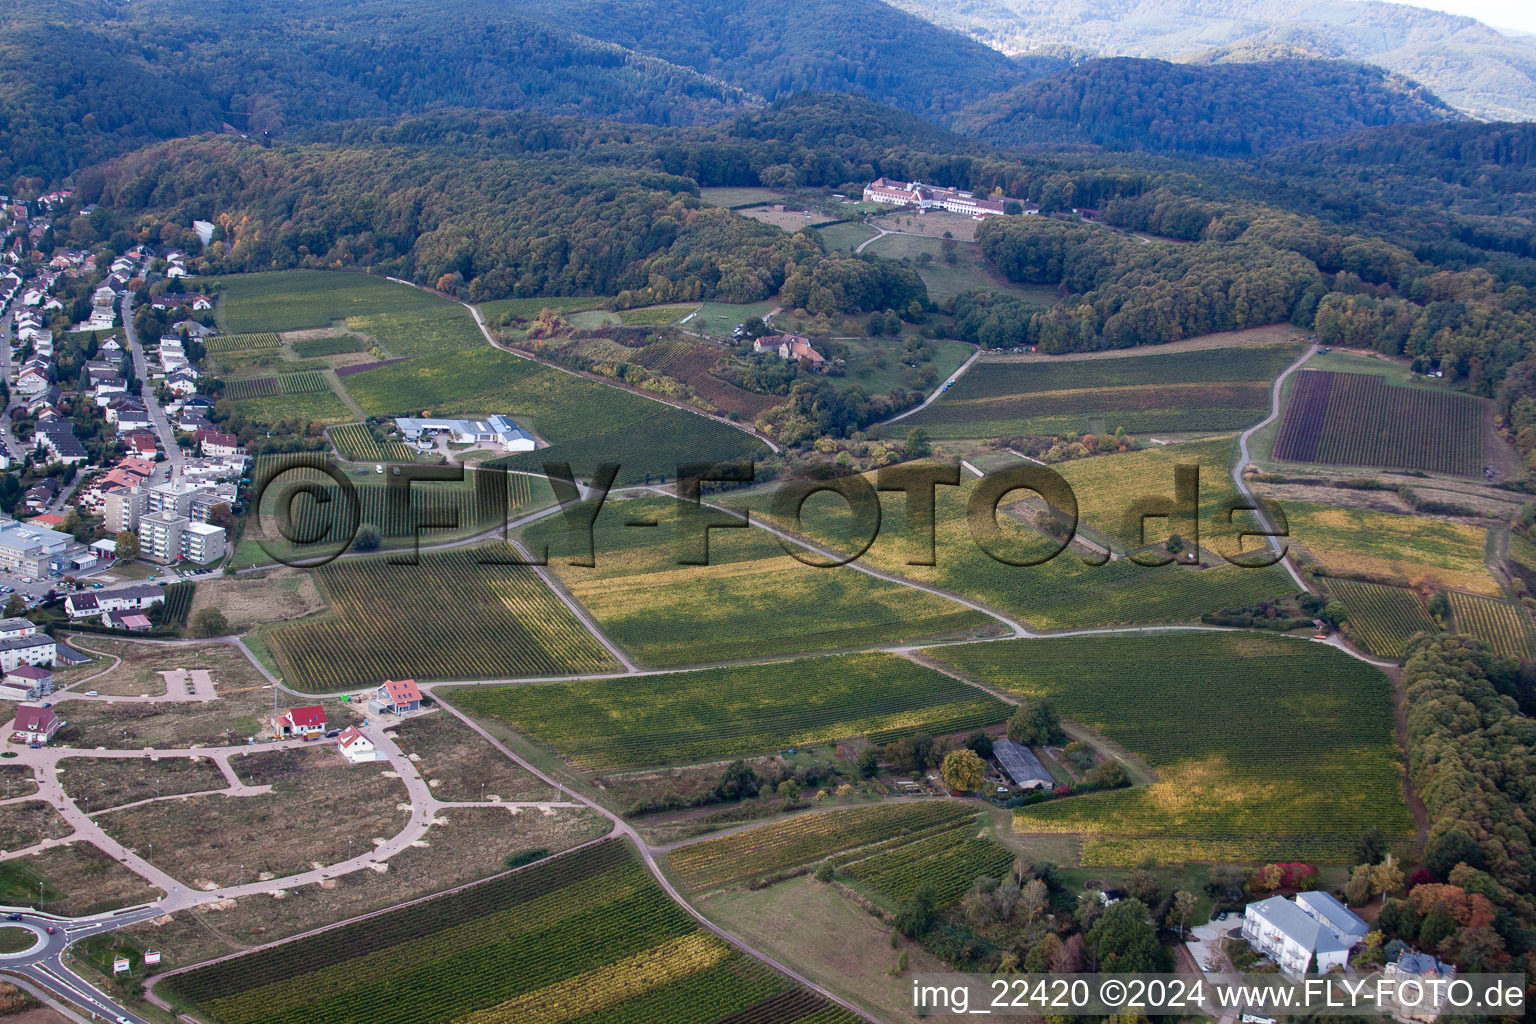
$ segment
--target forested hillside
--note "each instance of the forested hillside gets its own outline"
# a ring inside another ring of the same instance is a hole
[[[1131,0],[1112,9],[1089,0],[977,0],[959,5],[939,0],[893,0],[896,6],[976,36],[1010,53],[1073,52],[1077,54],[1212,60],[1256,60],[1267,54],[1299,54],[1370,63],[1421,82],[1446,101],[1475,116],[1492,119],[1528,119],[1536,116],[1536,39],[1506,35],[1471,18],[1398,3],[1327,0],[1298,6],[1278,0],[1237,0],[1216,4],[1195,0]]]
[[[1334,136],[1370,126],[1445,119],[1453,112],[1426,90],[1374,68],[1334,61],[1285,60],[1213,65],[1175,64],[1154,60],[1112,59],[1091,61],[980,101],[955,119],[958,129],[999,144],[1086,143],[1114,148],[1216,155],[1248,155],[1306,140]]]
[[[164,0],[118,4],[95,0],[61,0],[50,4],[13,6],[0,15],[0,180],[23,174],[51,179],[154,140],[216,129],[224,122],[241,132],[292,134],[327,122],[391,116],[445,107],[527,110],[662,124],[718,119],[738,109],[809,88],[861,93],[916,111],[942,114],[1023,79],[1017,67],[992,49],[871,0],[845,0],[832,20],[807,0],[775,0],[725,7],[704,3],[605,4],[560,0],[510,6],[488,0],[450,0],[425,6],[398,0],[215,0],[192,7]]]

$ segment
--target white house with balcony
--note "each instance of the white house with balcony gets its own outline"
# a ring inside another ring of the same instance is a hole
[[[1278,895],[1246,906],[1241,935],[1255,950],[1277,963],[1285,973],[1296,976],[1305,974],[1315,957],[1315,971],[1323,973],[1346,964],[1350,950],[1362,940],[1368,929],[1364,921],[1326,893],[1302,893],[1294,902]]]

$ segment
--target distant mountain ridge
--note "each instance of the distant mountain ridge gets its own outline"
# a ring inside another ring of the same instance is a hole
[[[889,0],[894,6],[971,35],[1008,53],[1076,51],[1081,56],[1122,56],[1209,60],[1250,59],[1255,55],[1305,54],[1374,64],[1423,84],[1448,103],[1471,115],[1492,120],[1536,120],[1536,37],[1508,37],[1473,19],[1400,4],[1353,0],[1317,0],[1296,4],[1273,0],[943,0]]]
[[[1337,61],[1291,59],[1239,64],[1195,65],[1145,59],[1114,58],[1093,60],[983,99],[954,119],[954,128],[1000,145],[1091,144],[1108,148],[1223,156],[1247,156],[1310,140],[1334,137],[1370,127],[1455,119],[1461,116],[1422,87],[1370,66]]]

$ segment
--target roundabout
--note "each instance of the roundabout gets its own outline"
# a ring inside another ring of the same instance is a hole
[[[25,959],[44,948],[48,941],[48,935],[43,927],[24,922],[4,921],[0,923],[0,963],[10,960]]]

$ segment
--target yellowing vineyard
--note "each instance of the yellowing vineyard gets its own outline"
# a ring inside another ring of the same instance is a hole
[[[171,977],[165,985],[214,1024],[496,1024],[564,1024],[580,1020],[620,1020],[634,1024],[711,1024],[750,1021],[754,1024],[855,1024],[857,1018],[705,931],[659,887],[626,843],[610,839],[453,893]]]
[[[1536,655],[1536,633],[1529,614],[1526,610],[1512,603],[1450,591],[1449,598],[1456,631],[1469,634],[1476,637],[1498,653],[1513,657],[1528,659]]]

